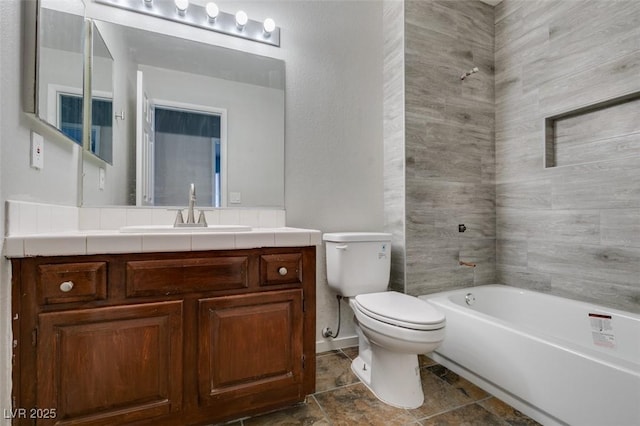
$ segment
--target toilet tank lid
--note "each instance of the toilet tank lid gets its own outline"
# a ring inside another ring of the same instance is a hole
[[[366,242],[377,241],[386,242],[391,241],[392,234],[388,233],[372,232],[342,232],[338,233],[326,233],[322,236],[324,241],[337,242]]]

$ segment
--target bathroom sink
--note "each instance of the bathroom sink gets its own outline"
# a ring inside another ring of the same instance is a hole
[[[200,233],[205,232],[244,232],[251,231],[252,227],[241,225],[209,225],[205,227],[187,226],[189,227],[175,227],[172,225],[140,225],[138,226],[127,226],[120,228],[120,232],[125,233],[187,233],[196,232]]]

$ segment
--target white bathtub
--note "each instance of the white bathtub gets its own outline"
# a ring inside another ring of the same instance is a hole
[[[421,296],[441,309],[446,316],[446,334],[444,342],[433,355],[437,361],[545,425],[566,424],[581,426],[640,426],[640,315],[558,297],[501,285],[488,285]],[[471,305],[466,303],[465,296],[470,293],[475,300]]]

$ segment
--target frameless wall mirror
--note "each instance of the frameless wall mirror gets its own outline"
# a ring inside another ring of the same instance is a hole
[[[41,0],[39,4],[37,37],[36,108],[36,114],[39,118],[57,129],[63,134],[81,146],[83,138],[83,118],[84,50],[84,4],[78,0],[63,1],[59,0]]]
[[[151,206],[183,206],[187,202],[189,183],[196,183],[198,206],[227,207],[269,207],[282,208],[284,204],[284,99],[285,65],[283,61],[139,29],[96,20],[96,24],[113,58],[114,89],[113,112],[117,117],[113,130],[113,166],[107,167],[104,194],[110,193],[111,177],[127,175],[126,182],[113,182],[119,193],[111,196],[111,202],[105,202],[97,188],[85,161],[84,205],[125,204]],[[94,51],[93,78],[100,72]]]

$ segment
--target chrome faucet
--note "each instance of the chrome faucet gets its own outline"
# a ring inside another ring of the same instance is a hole
[[[202,210],[199,211],[199,218],[196,224],[195,217],[195,209],[196,195],[195,184],[191,182],[189,192],[189,199],[187,213],[187,218],[186,222],[184,222],[181,209],[177,210],[177,215],[174,223],[174,227],[207,227],[208,225],[206,221],[205,212]]]
[[[192,183],[190,185],[189,195],[189,199],[187,217],[186,223],[189,224],[194,224],[195,222],[195,217],[194,210],[196,198],[196,194],[195,185],[196,184]]]

